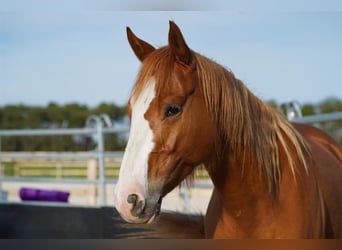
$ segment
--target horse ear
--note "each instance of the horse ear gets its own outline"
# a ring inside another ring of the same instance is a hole
[[[172,52],[177,60],[186,65],[190,65],[191,63],[192,57],[192,53],[188,46],[187,45],[179,28],[173,21],[168,22],[170,25],[168,38],[169,40],[169,45],[172,51]]]
[[[142,62],[149,54],[155,50],[155,49],[153,46],[146,42],[140,39],[133,33],[129,27],[126,28],[128,41],[131,47],[138,59]]]

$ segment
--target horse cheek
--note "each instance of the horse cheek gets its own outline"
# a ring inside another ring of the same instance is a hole
[[[195,120],[190,119],[192,124],[188,124],[189,129],[184,135],[184,140],[188,143],[184,143],[183,152],[186,152],[186,162],[192,165],[197,165],[202,164],[205,160],[211,153],[214,147],[214,143],[213,143],[215,136],[214,132],[214,128],[210,124],[210,123],[203,119]]]

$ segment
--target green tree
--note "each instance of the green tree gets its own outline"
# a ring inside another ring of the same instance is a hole
[[[328,113],[342,111],[342,101],[336,98],[332,97],[333,98],[328,98],[318,104],[319,110],[320,108],[320,113]]]
[[[44,128],[55,128],[66,127],[73,128],[84,127],[85,123],[87,117],[93,114],[98,114],[107,113],[113,121],[120,121],[126,114],[126,108],[112,104],[101,103],[98,107],[90,109],[85,105],[81,105],[76,103],[72,103],[64,105],[60,105],[52,102],[45,107],[18,105],[17,106],[11,105],[0,108],[0,129]],[[59,151],[89,150],[94,148],[94,142],[88,137],[66,136],[46,136],[26,137],[2,137],[2,149],[9,151],[44,151],[48,150]],[[106,139],[106,148],[112,150],[122,150],[126,142],[117,135],[108,135]]]
[[[312,104],[307,103],[303,105],[302,108],[302,114],[303,116],[314,115],[316,113],[315,110],[316,109],[314,105]]]

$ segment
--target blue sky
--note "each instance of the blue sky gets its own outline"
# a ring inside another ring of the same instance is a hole
[[[54,4],[46,4],[50,1],[24,1],[5,1],[0,10],[0,106],[11,104],[45,105],[52,101],[61,104],[73,102],[94,106],[102,102],[113,102],[121,105],[126,103],[140,64],[127,44],[125,27],[129,25],[137,35],[157,47],[167,44],[168,21],[173,20],[179,25],[189,46],[196,51],[211,58],[230,69],[258,96],[266,100],[275,99],[278,103],[294,100],[305,102],[317,102],[329,97],[337,97],[342,99],[342,5],[337,1],[308,1],[295,5],[293,1],[273,1],[279,4],[268,4],[266,8],[254,5],[254,1],[240,1],[240,5],[227,6],[227,2],[213,1],[214,7],[210,7],[208,2],[200,1],[196,6],[192,0],[188,5],[183,4],[157,6],[153,0],[148,2],[150,6],[141,7],[137,1],[130,1],[116,7],[108,1],[84,1],[87,5],[80,5],[81,0],[66,4],[64,0]],[[183,9],[192,11],[169,11],[175,9]],[[144,11],[150,9],[155,11]]]

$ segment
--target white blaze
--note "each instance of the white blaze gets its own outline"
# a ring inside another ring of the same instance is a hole
[[[147,181],[148,157],[154,146],[153,139],[153,133],[147,121],[144,116],[155,96],[155,83],[153,78],[146,85],[145,89],[142,91],[140,95],[131,100],[132,113],[131,116],[131,125],[129,138],[120,169],[118,182],[115,189],[115,205],[117,209],[122,215],[126,211],[119,211],[127,209],[127,196],[133,193],[139,194],[146,198],[147,194]]]

